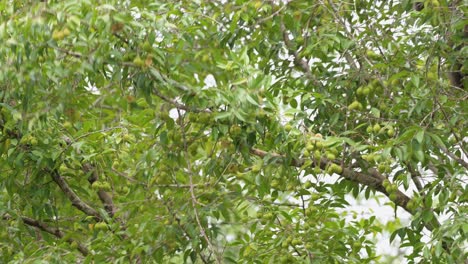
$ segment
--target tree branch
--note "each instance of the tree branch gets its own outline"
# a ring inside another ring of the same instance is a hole
[[[296,66],[300,67],[305,74],[308,79],[312,80],[312,81],[315,86],[322,87],[321,83],[315,79],[314,79],[308,64],[307,60],[301,58],[299,54],[296,50],[292,48],[292,44],[289,39],[288,33],[285,26],[283,22],[281,22],[280,27],[285,45],[289,52],[293,53],[294,62]]]
[[[22,216],[21,219],[22,220],[24,224],[34,227],[40,230],[48,233],[51,234],[60,239],[64,237],[65,236],[64,232],[57,228],[51,227],[44,223],[40,221],[27,217]],[[77,249],[86,257],[89,253],[88,249],[82,244],[79,242],[70,238],[66,241],[71,244],[71,243],[76,242],[77,246],[78,246]],[[11,216],[7,214],[2,217],[5,221],[11,219]]]
[[[102,220],[102,216],[93,208],[87,204],[83,201],[81,199],[69,186],[65,179],[60,175],[56,169],[53,170],[48,172],[52,178],[54,182],[58,185],[68,199],[71,201],[72,205],[89,216],[93,216],[97,221],[101,221]]]
[[[107,192],[103,190],[98,190],[97,193],[99,198],[104,206],[105,211],[106,211],[111,218],[113,218],[117,210],[113,202],[112,196]],[[82,166],[83,171],[86,173],[91,173],[91,175],[88,179],[88,183],[89,182],[91,186],[95,181],[99,180],[99,176],[94,166],[89,163],[84,163]]]
[[[374,168],[370,168],[367,173],[357,172],[350,169],[344,167],[342,172],[339,176],[351,181],[367,186],[384,194],[388,197],[391,195],[387,192],[382,184],[386,177],[381,174]],[[411,200],[408,196],[399,190],[395,191],[397,196],[396,199],[392,200],[395,204],[411,214],[415,214],[415,211],[408,208],[407,203]],[[271,153],[261,150],[255,148],[251,148],[250,152],[255,155],[263,158],[267,156],[279,158],[278,162],[283,162],[286,157],[282,155],[275,153]],[[313,161],[312,166],[320,166],[321,170],[325,170],[330,164],[334,163],[340,166],[341,162],[336,163],[326,159],[327,158],[321,158],[319,162]],[[300,159],[294,158],[290,161],[290,165],[296,167],[302,167],[305,163],[305,159]],[[432,230],[440,225],[437,220],[432,223],[426,224],[426,228],[432,231]]]
[[[163,100],[173,105],[177,108],[190,112],[199,113],[203,112],[206,113],[211,113],[212,111],[208,109],[199,109],[192,107],[187,106],[178,102],[177,101],[163,95],[160,91],[155,88],[153,89],[153,93]]]

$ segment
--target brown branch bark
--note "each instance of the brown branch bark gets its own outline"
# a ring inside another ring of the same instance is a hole
[[[97,193],[99,198],[104,206],[104,208],[108,215],[112,218],[113,218],[117,210],[113,202],[113,199],[111,195],[107,192],[103,190],[98,190]],[[94,182],[99,180],[99,176],[95,168],[89,163],[84,163],[82,166],[84,172],[86,173],[90,173],[92,175],[88,178],[88,182],[89,182],[91,186]]]
[[[102,217],[97,211],[82,200],[70,187],[63,177],[59,174],[57,170],[51,170],[53,171],[48,171],[53,180],[60,188],[68,199],[71,201],[72,205],[89,216],[93,216],[97,221],[102,221]]]
[[[64,237],[65,233],[59,229],[54,227],[50,227],[50,226],[40,221],[27,217],[22,216],[21,219],[22,220],[24,224],[34,227],[40,230],[48,233],[51,234],[60,239]],[[77,241],[73,239],[70,238],[66,241],[71,244],[71,243],[76,242],[77,246],[78,246],[77,249],[85,256],[89,254],[88,250],[84,245]],[[12,218],[10,215],[7,214],[2,217],[4,220],[8,220]]]
[[[175,106],[176,108],[184,110],[189,112],[200,113],[202,112],[207,113],[211,113],[212,111],[208,109],[199,109],[192,107],[187,106],[176,101],[164,95],[158,90],[155,88],[154,87],[153,92],[154,94],[163,100]]]
[[[386,195],[388,198],[390,194],[387,192],[382,184],[386,177],[380,173],[374,168],[370,168],[366,173],[361,172],[357,172],[348,168],[344,167],[342,172],[339,176],[351,181],[367,186]],[[408,196],[399,190],[397,190],[396,193],[397,197],[393,201],[395,205],[399,206],[411,214],[415,214],[415,211],[408,208],[407,205],[410,200]],[[261,150],[255,148],[251,148],[250,152],[255,155],[261,157],[271,156],[272,157],[279,158],[278,162],[283,162],[286,157],[282,155],[275,153],[271,153]],[[321,158],[320,162],[314,161],[312,166],[320,166],[321,170],[325,170],[330,164],[334,163],[341,166],[341,162],[336,162],[336,163],[325,158]],[[290,160],[290,165],[296,167],[302,167],[305,163],[305,159],[300,159],[294,158]],[[432,230],[441,225],[436,220],[433,223],[425,225],[428,230]]]
[[[281,31],[283,38],[283,40],[289,52],[292,53],[293,57],[294,63],[297,67],[301,68],[307,78],[311,80],[314,85],[318,87],[322,87],[322,85],[320,82],[313,78],[313,76],[308,63],[305,59],[300,57],[299,53],[294,49],[292,44],[290,40],[289,39],[288,33],[284,24],[285,23],[281,23],[280,26]]]

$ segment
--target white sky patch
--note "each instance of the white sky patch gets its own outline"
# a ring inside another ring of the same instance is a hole
[[[179,111],[180,111],[181,116],[182,115],[186,112],[183,110],[181,110],[178,111],[177,108],[172,108],[174,109],[169,110],[169,116],[173,119],[175,120],[179,118]]]
[[[209,74],[205,77],[204,82],[205,86],[202,88],[205,89],[213,87],[216,87],[217,85],[215,77],[211,74]]]
[[[98,88],[88,80],[88,78],[85,79],[85,80],[87,84],[88,85],[84,87],[85,89],[95,95],[99,95],[101,94]]]

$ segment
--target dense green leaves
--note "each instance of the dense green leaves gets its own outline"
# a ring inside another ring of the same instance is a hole
[[[87,1],[7,2],[0,4],[0,69],[0,162],[2,170],[0,181],[1,261],[15,263],[56,262],[111,263],[251,263],[365,263],[389,261],[459,263],[466,259],[466,180],[466,71],[463,16],[464,6],[446,1],[426,1],[419,5],[410,1],[329,1],[178,1],[171,3],[150,1],[108,1],[104,4]],[[389,256],[377,244],[388,235],[396,247],[407,248],[406,256]],[[356,212],[355,202],[375,199],[380,203],[361,216]],[[392,204],[395,219],[381,217],[389,208]]]

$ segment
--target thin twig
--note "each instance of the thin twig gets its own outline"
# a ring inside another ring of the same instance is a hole
[[[184,147],[184,155],[187,162],[187,167],[189,179],[191,200],[194,213],[197,224],[200,229],[201,234],[206,241],[210,250],[215,256],[217,264],[222,262],[210,240],[207,235],[205,229],[201,223],[197,207],[198,202],[197,201],[194,190],[193,175],[190,159],[188,152],[188,148],[187,144],[185,126],[183,120],[180,125],[181,126],[183,143]],[[179,116],[182,116],[180,111],[181,110],[177,109]]]

